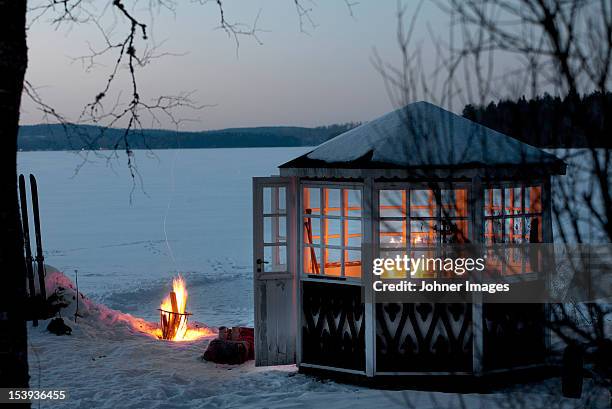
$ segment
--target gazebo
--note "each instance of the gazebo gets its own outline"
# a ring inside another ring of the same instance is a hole
[[[406,375],[480,376],[543,364],[548,340],[543,324],[547,312],[543,304],[486,304],[477,296],[468,303],[381,302],[372,288],[372,263],[375,258],[423,254],[449,243],[476,243],[510,247],[503,257],[487,266],[497,274],[539,274],[532,265],[510,248],[515,245],[552,242],[550,175],[565,174],[565,164],[557,157],[426,102],[416,102],[351,130],[282,165],[278,176],[253,178],[254,277],[256,365],[297,364],[300,370],[378,379]],[[388,271],[382,279],[401,279],[403,271]],[[431,277],[430,272],[421,270],[422,277]]]

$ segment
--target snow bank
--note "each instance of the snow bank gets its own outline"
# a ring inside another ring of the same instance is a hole
[[[76,286],[66,275],[51,266],[47,266],[46,285],[47,296],[52,298],[55,306],[60,307],[58,315],[63,317],[69,326],[87,336],[94,337],[106,337],[118,338],[131,337],[135,335],[150,337],[156,339],[159,335],[159,325],[123,312],[112,309],[103,304],[96,303],[81,292],[78,292],[78,304]],[[190,322],[190,328],[199,332],[204,336],[214,336],[216,331],[199,322]]]

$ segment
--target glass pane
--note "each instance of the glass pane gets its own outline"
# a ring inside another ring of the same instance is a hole
[[[346,215],[350,217],[361,217],[362,201],[362,195],[360,190],[355,190],[345,189],[345,202],[348,208]]]
[[[501,275],[502,269],[502,263],[504,255],[504,251],[502,247],[496,246],[497,247],[488,249],[486,254],[485,261],[485,268],[484,272],[485,276],[493,276],[493,277]]]
[[[345,276],[350,277],[361,277],[361,251],[355,250],[345,250]]]
[[[502,209],[502,193],[501,189],[485,189],[484,196],[485,216],[497,216],[501,215]]]
[[[520,247],[513,246],[505,249],[505,256],[504,275],[509,275],[520,274],[522,271],[523,259],[524,253]]]
[[[320,256],[321,252],[321,248],[307,247],[303,247],[303,267],[304,273],[309,274],[320,274],[320,262],[321,258]]]
[[[384,278],[407,278],[407,272],[403,263],[400,263],[399,266],[395,263],[391,265],[387,266],[381,264],[381,267],[384,271],[381,277]],[[405,251],[397,250],[390,251],[380,251],[380,259],[391,259],[395,261],[396,257],[400,256],[401,259],[406,253]]]
[[[520,186],[515,188],[505,188],[505,193],[504,191],[505,197],[504,199],[505,203],[505,214],[515,215],[520,214],[522,210],[521,201],[521,190]]]
[[[406,191],[402,190],[379,190],[379,217],[405,217],[406,213]]]
[[[279,187],[278,189],[277,187],[278,208],[280,212],[285,213],[286,211],[286,188],[284,187]]]
[[[412,258],[413,271],[411,273],[413,277],[420,278],[431,278],[436,277],[436,273],[442,270],[440,263],[442,259],[436,256],[435,251],[431,250],[427,251],[413,251],[410,253]]]
[[[341,231],[342,221],[338,219],[323,219],[324,227],[325,244],[329,245],[340,246],[341,244]]]
[[[325,248],[325,267],[324,271],[325,275],[336,276],[341,276],[341,262],[342,250],[337,249],[333,249]]]
[[[540,246],[528,246],[524,248],[525,270],[525,272],[532,272],[536,271],[538,272],[542,271],[543,263],[545,259],[544,255]]]
[[[534,186],[525,188],[525,213],[542,213],[541,194],[541,186]]]
[[[441,236],[441,240],[443,244],[456,244],[467,243],[469,242],[468,227],[468,220],[461,220],[443,219],[442,222]]]
[[[286,194],[285,187],[263,187],[263,203],[264,213],[269,214],[286,213]]]
[[[503,243],[502,228],[502,219],[489,219],[485,221],[485,243],[490,244]]]
[[[361,247],[362,237],[362,233],[361,220],[346,220],[346,235],[347,233],[346,241],[346,245],[350,247]]]
[[[303,214],[320,214],[320,188],[315,188],[305,187],[303,190]]]
[[[525,226],[526,230],[525,236],[527,243],[543,243],[541,224],[542,225],[542,217],[527,217]]]
[[[454,189],[452,190],[441,190],[442,217],[468,217],[467,189]]]
[[[341,189],[331,189],[325,188],[325,215],[341,216]]]
[[[412,190],[410,193],[410,217],[436,217],[436,202],[433,190]]]
[[[318,218],[314,218],[304,217],[304,230],[303,228],[304,236],[304,244],[320,244],[321,240],[320,219]]]
[[[509,243],[523,243],[523,218],[521,217],[516,218],[509,218],[504,220],[505,225],[504,238],[504,242]]]
[[[386,247],[393,247],[404,248],[406,241],[406,231],[405,233],[406,225],[406,221],[400,221],[386,220],[384,219],[379,221],[379,241],[381,246]]]
[[[264,218],[264,242],[267,243],[277,244],[286,242],[286,216],[269,216]]]
[[[264,266],[263,270],[266,272],[282,272],[287,271],[287,255],[286,246],[265,246],[264,249]]]
[[[416,247],[431,246],[435,246],[437,242],[436,222],[432,220],[412,220],[410,224],[410,235],[411,245]]]

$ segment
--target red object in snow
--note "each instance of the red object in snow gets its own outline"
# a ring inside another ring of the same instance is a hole
[[[229,335],[230,335],[229,339],[233,341],[240,341],[247,342],[249,349],[248,359],[254,359],[254,328],[244,327],[234,327],[230,330]]]
[[[241,364],[248,360],[254,359],[254,329],[245,327],[236,327],[230,328],[224,327],[220,327],[217,339],[212,340],[209,344],[203,356],[203,359],[217,363],[234,364]]]

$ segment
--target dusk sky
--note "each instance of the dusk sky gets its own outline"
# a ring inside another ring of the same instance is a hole
[[[198,103],[216,105],[198,112],[186,111],[177,113],[181,117],[189,117],[197,120],[183,125],[184,130],[271,125],[315,126],[341,122],[370,120],[393,108],[380,75],[371,63],[375,48],[386,61],[397,61],[399,53],[396,43],[396,1],[361,1],[353,7],[354,17],[350,15],[346,2],[338,0],[304,4],[312,8],[311,15],[317,26],[313,28],[306,21],[304,27],[308,34],[301,32],[297,13],[292,0],[262,0],[258,1],[228,1],[224,3],[227,19],[251,24],[261,9],[258,23],[260,44],[251,38],[242,37],[237,55],[235,43],[221,30],[215,29],[220,22],[216,3],[177,5],[175,14],[162,9],[155,17],[151,32],[157,44],[165,41],[160,51],[172,53],[188,53],[181,56],[169,56],[156,60],[137,74],[143,99],[195,90],[193,97]],[[71,58],[87,54],[88,42],[97,50],[103,46],[102,38],[93,25],[55,27],[49,22],[51,15],[35,23],[29,33],[30,60],[27,77],[37,87],[44,100],[72,120],[76,119],[81,110],[102,88],[116,54],[98,61],[105,64],[87,72],[81,63]],[[447,17],[429,1],[421,11],[416,38],[426,40],[428,22],[434,29],[445,30]],[[26,97],[24,101],[22,124],[42,122],[41,115]],[[144,1],[141,9],[136,9],[134,13],[148,18]],[[125,26],[116,26],[115,39],[126,30]],[[108,16],[101,23],[109,28],[114,20]],[[163,121],[163,127],[171,127],[170,123]]]

